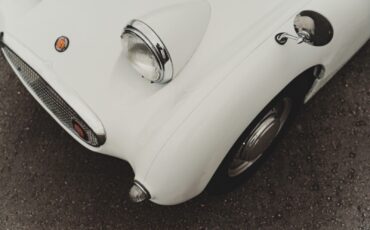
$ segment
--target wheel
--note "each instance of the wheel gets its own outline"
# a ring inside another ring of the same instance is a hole
[[[288,97],[284,97],[273,105],[248,135],[244,137],[242,142],[238,144],[237,151],[233,155],[232,159],[228,166],[228,177],[233,178],[243,174],[249,168],[261,158],[268,148],[279,134],[286,123],[291,113],[292,107],[292,99]]]
[[[236,142],[216,172],[207,188],[208,193],[215,194],[225,193],[232,190],[240,184],[257,169],[260,164],[272,150],[284,131],[303,103],[304,97],[308,89],[307,84],[304,88],[300,87],[303,84],[291,84],[281,93],[264,109],[244,132]]]

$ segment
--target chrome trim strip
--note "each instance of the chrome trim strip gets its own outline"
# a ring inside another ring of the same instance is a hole
[[[139,20],[133,20],[125,27],[121,36],[121,40],[127,32],[135,35],[145,42],[150,49],[155,55],[157,60],[160,65],[161,71],[161,76],[159,80],[154,83],[160,83],[162,84],[170,82],[173,79],[174,71],[173,63],[169,52],[164,43],[152,28],[145,23]]]

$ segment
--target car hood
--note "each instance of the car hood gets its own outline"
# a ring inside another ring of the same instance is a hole
[[[156,1],[140,0],[120,0],[98,1],[81,0],[77,1],[69,0],[60,1],[56,0],[32,0],[34,7],[27,6],[27,11],[7,22],[7,31],[40,58],[52,64],[57,74],[66,78],[71,77],[76,85],[74,74],[67,74],[68,70],[83,69],[85,74],[77,76],[85,82],[94,78],[105,78],[110,75],[122,52],[122,46],[120,40],[120,36],[125,25],[133,19],[138,19],[146,16],[152,12],[156,12],[170,7],[188,2],[196,2],[196,0],[160,0]],[[270,34],[273,30],[299,9],[310,0],[235,0],[226,2],[222,0],[203,0],[209,3],[212,13],[208,28],[204,28],[205,38],[202,45],[206,51],[202,56],[203,60],[199,65],[205,65],[221,55],[226,57],[229,52],[232,56],[240,50],[241,44],[252,49],[267,37],[260,36]],[[67,53],[62,55],[56,52],[54,48],[55,40],[61,35],[69,37],[71,45]],[[176,33],[176,26],[187,20],[195,26],[191,18],[196,17],[189,12],[188,19],[181,18],[181,21],[175,19],[159,22],[163,25],[149,25],[158,30],[166,24],[173,28],[174,33]],[[189,39],[184,40],[181,33],[176,41],[180,47],[185,45]],[[69,82],[72,79],[65,79]]]
[[[122,157],[122,152],[140,152],[140,148],[145,148],[149,140],[168,124],[169,129],[175,128],[199,103],[217,83],[267,39],[273,39],[273,35],[283,23],[296,15],[311,0],[208,0],[210,11],[209,20],[196,49],[174,81],[166,85],[151,84],[140,78],[127,62],[123,55],[120,36],[126,24],[133,19],[140,18],[153,12],[178,4],[183,4],[194,0],[111,0],[107,1],[75,0],[38,0],[33,7],[28,7],[27,11],[6,21],[5,32],[52,70],[59,82],[69,89],[101,119],[107,130],[108,136],[107,145],[114,141],[114,146],[103,151]],[[67,36],[70,40],[70,45],[67,51],[63,53],[56,52],[54,45],[58,36]],[[179,37],[177,45],[181,46],[187,42],[187,38]],[[176,28],[176,19],[164,21]],[[154,26],[156,30],[161,28],[160,24]],[[125,128],[118,129],[117,124]],[[117,137],[124,137],[124,142]],[[121,152],[114,152],[119,148]],[[48,76],[44,76],[48,82]]]

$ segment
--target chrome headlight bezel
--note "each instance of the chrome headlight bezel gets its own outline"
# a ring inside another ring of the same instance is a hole
[[[160,77],[155,81],[151,82],[156,83],[164,84],[170,82],[173,78],[174,71],[173,64],[170,54],[168,50],[165,45],[161,39],[152,28],[145,23],[139,20],[133,20],[126,26],[121,36],[122,39],[125,39],[125,34],[130,34],[136,36],[144,42],[153,54],[155,57],[157,62],[160,69]]]

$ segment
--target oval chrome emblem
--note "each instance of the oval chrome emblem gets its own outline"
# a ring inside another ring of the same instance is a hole
[[[58,38],[55,43],[55,49],[59,52],[63,52],[67,50],[69,46],[69,39],[67,37],[63,36],[62,36]]]

